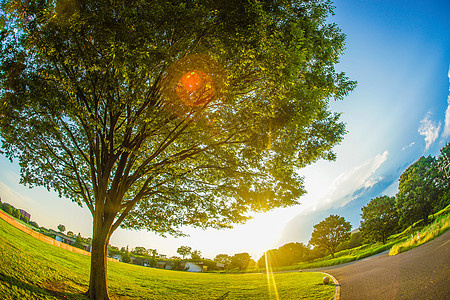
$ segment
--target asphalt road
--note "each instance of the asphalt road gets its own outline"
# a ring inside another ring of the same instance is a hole
[[[340,284],[340,299],[345,300],[384,299],[450,299],[450,230],[428,243],[411,250],[395,256],[389,256],[387,252],[362,260],[338,266],[315,269],[315,271],[324,271],[336,277]]]

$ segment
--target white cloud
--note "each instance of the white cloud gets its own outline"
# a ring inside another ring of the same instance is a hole
[[[334,180],[325,196],[317,203],[315,203],[313,210],[318,210],[327,209],[333,206],[336,207],[345,205],[356,198],[358,197],[357,192],[363,189],[368,189],[372,187],[382,179],[381,177],[373,177],[374,174],[387,159],[389,152],[385,151],[384,153],[379,154],[360,165],[353,168],[342,173]]]
[[[412,143],[408,145],[403,147],[402,150],[403,151],[408,149],[412,147],[415,143],[416,142],[412,142]]]
[[[445,115],[445,125],[443,133],[443,137],[445,138],[449,136],[450,136],[450,85],[449,87],[449,94],[447,100],[448,106]],[[450,64],[448,74],[449,82],[450,84]]]
[[[439,135],[441,124],[441,122],[437,123],[430,119],[431,118],[431,114],[432,113],[428,112],[420,123],[419,129],[418,130],[419,134],[425,137],[425,142],[426,144],[425,151],[427,151],[431,145],[435,142]]]

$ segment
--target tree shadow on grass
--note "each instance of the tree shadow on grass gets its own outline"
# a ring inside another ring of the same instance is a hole
[[[0,283],[5,283],[7,287],[15,287],[14,291],[11,289],[11,293],[22,290],[26,294],[35,297],[37,299],[49,297],[55,297],[59,299],[63,299],[74,300],[78,299],[82,300],[89,299],[80,293],[63,292],[55,290],[48,288],[44,288],[40,287],[24,282],[19,279],[15,278],[11,276],[0,273]],[[21,296],[17,294],[15,295],[9,295],[12,296],[17,296]]]

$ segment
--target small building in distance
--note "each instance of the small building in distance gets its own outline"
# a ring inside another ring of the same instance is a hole
[[[55,235],[55,240],[73,246],[76,240],[76,237],[70,237],[66,235],[61,232],[58,232],[52,229],[49,230],[52,235]],[[92,248],[92,245],[82,241],[83,249],[84,250],[90,252],[91,252]]]

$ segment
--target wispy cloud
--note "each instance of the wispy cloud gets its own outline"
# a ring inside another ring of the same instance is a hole
[[[379,177],[373,177],[374,174],[388,158],[389,152],[385,151],[384,153],[376,155],[376,156],[368,160],[362,164],[344,172],[335,179],[325,197],[315,205],[314,209],[316,210],[329,208],[343,206],[358,197],[358,196],[362,190],[366,190],[371,188],[383,178]]]
[[[23,195],[7,186],[6,184],[1,181],[0,182],[0,193],[2,201],[2,202],[6,202],[11,204],[17,208],[24,208],[28,205],[27,204],[32,202],[32,200],[28,197]]]
[[[448,106],[445,115],[445,126],[443,132],[443,138],[450,136],[450,64],[449,66],[448,76],[449,80],[449,94],[447,100]]]
[[[412,147],[415,143],[416,142],[412,142],[412,143],[408,145],[403,147],[402,150],[403,151],[404,151]]]
[[[432,113],[428,112],[420,123],[419,129],[418,130],[419,134],[425,137],[425,141],[426,145],[425,150],[426,152],[432,144],[436,141],[439,136],[439,134],[441,126],[441,122],[435,123],[431,118],[431,114]]]

